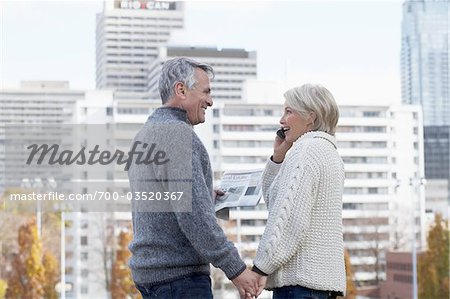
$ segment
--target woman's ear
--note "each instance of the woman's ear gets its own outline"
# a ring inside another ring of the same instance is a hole
[[[309,112],[308,117],[308,124],[312,124],[311,125],[315,123],[316,117],[316,113],[314,112]]]

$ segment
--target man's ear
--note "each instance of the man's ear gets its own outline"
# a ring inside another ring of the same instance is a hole
[[[175,85],[175,94],[178,96],[185,96],[186,88],[185,90],[185,85],[181,82],[177,82]]]

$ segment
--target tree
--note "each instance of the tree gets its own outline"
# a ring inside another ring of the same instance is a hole
[[[450,242],[448,223],[443,221],[441,214],[436,214],[435,221],[429,232],[427,239],[428,243],[428,250],[419,258],[419,297],[429,299],[449,298],[449,240]]]
[[[41,259],[42,255],[41,243],[38,237],[35,218],[19,228],[18,237],[19,251],[15,256],[13,262],[13,268],[14,270],[8,282],[8,288],[6,298],[16,298],[39,299],[44,295],[43,282],[44,284],[44,270]]]
[[[345,298],[348,299],[354,299],[356,296],[356,287],[354,281],[354,276],[351,265],[349,253],[346,249],[344,252],[345,265],[346,273],[346,294]]]
[[[0,279],[0,299],[4,299],[6,294],[6,291],[8,286],[6,282],[6,281]]]
[[[128,245],[132,238],[131,232],[127,230],[128,231],[122,231],[119,236],[118,247],[116,254],[116,258],[112,268],[111,278],[111,295],[112,299],[124,299],[129,297],[134,298],[141,298],[139,292],[135,287],[131,276],[131,272],[127,264],[128,260],[132,254],[128,249]]]
[[[55,287],[59,280],[58,262],[51,252],[46,251],[42,258],[42,262],[44,269],[44,276],[45,278],[43,286],[44,292],[44,298],[49,299],[57,299],[58,297]]]

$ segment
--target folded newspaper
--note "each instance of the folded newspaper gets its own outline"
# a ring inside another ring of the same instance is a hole
[[[215,208],[216,213],[225,208],[237,207],[256,206],[259,202],[262,196],[261,180],[262,178],[263,169],[259,169],[255,170],[233,171],[225,172],[219,184],[219,188],[225,193],[224,195],[216,198]]]

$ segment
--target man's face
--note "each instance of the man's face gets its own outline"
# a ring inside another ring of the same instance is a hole
[[[197,68],[195,72],[196,83],[192,89],[186,89],[185,93],[186,99],[183,104],[183,108],[187,111],[187,116],[190,123],[194,125],[205,122],[205,114],[207,107],[213,106],[213,101],[211,96],[210,81],[208,76],[206,72],[202,70]]]

